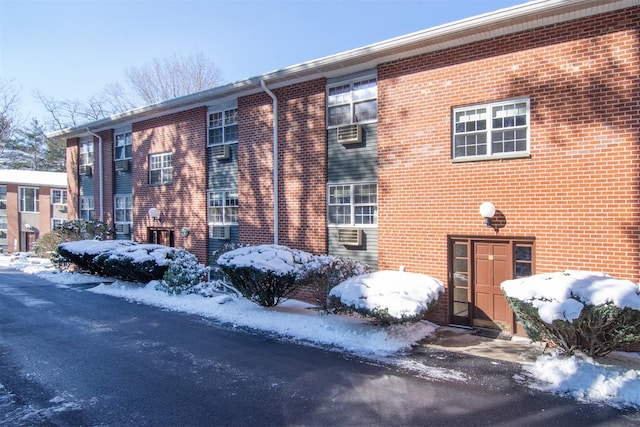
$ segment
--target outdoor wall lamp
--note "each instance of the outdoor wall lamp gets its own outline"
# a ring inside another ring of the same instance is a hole
[[[485,223],[488,229],[492,227],[491,218],[495,215],[496,211],[495,206],[490,202],[484,202],[480,205],[479,212],[481,215],[485,220]]]
[[[151,217],[153,221],[162,222],[160,218],[160,214],[157,208],[150,208],[148,212],[149,216]]]
[[[27,223],[25,224],[24,225],[25,229],[28,230],[32,230],[33,228],[33,226]]]

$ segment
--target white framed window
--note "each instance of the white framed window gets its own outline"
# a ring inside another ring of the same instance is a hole
[[[66,222],[68,222],[64,219],[58,218],[52,218],[51,223],[51,230],[57,229],[55,228],[61,226]]]
[[[453,109],[453,123],[452,136],[453,144],[452,151],[454,159],[468,159],[475,160],[487,158],[512,157],[518,157],[528,155],[530,150],[529,127],[529,114],[530,110],[529,99],[519,99],[457,108]]]
[[[238,220],[239,199],[238,199],[238,190],[225,190],[221,191],[208,191],[208,221],[209,225],[222,225],[237,224]]]
[[[165,153],[161,154],[155,154],[149,156],[150,171],[149,182],[151,185],[166,184],[172,183],[172,174],[173,170],[172,161],[172,153]]]
[[[7,215],[0,215],[0,239],[6,239],[7,237],[8,223]]]
[[[36,187],[19,187],[19,212],[31,212],[35,213],[39,212],[39,189]]]
[[[335,226],[346,225],[350,226],[373,225],[377,225],[377,183],[355,183],[351,184],[337,184],[328,186],[328,224]]]
[[[132,195],[114,195],[114,206],[115,228],[117,234],[129,234],[130,227],[132,224]]]
[[[95,213],[94,210],[94,196],[81,196],[80,199],[80,218],[89,221],[93,221]]]
[[[238,109],[235,108],[210,112],[208,114],[208,146],[214,145],[234,143],[238,142]]]
[[[327,106],[328,128],[358,123],[374,122],[377,121],[378,100],[377,79],[374,75],[360,79],[328,86],[327,91]]]
[[[80,143],[79,165],[82,166],[93,165],[94,161],[94,145],[92,141],[88,143]]]
[[[67,190],[63,189],[52,189],[51,192],[51,204],[56,205],[67,205]]]
[[[116,133],[114,137],[114,159],[115,161],[119,160],[130,159],[132,158],[132,136],[131,132],[123,132],[119,133]]]
[[[5,185],[0,185],[0,209],[6,209],[7,195],[7,186]]]

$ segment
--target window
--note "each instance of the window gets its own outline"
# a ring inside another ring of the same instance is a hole
[[[239,203],[237,190],[231,190],[227,191],[209,191],[208,196],[208,220],[209,224],[236,224],[238,220],[238,211]]]
[[[377,80],[374,76],[364,79],[332,86],[328,87],[328,96],[327,100],[328,110],[328,121],[329,127],[376,121],[378,104],[377,97]]]
[[[533,246],[530,244],[523,244],[515,243],[515,251],[514,268],[515,272],[514,276],[515,278],[526,277],[533,275]]]
[[[525,154],[529,154],[529,99],[495,103],[453,109],[453,156],[456,160],[462,158],[471,159],[495,157],[506,157]]]
[[[330,185],[328,189],[328,221],[330,225],[377,225],[377,183],[365,183],[358,184]]]
[[[0,215],[0,239],[6,239],[7,237],[8,224],[7,215]]]
[[[39,189],[34,187],[19,187],[19,208],[20,212],[39,212]]]
[[[80,218],[90,221],[94,221],[94,200],[93,196],[84,196],[80,198]]]
[[[163,153],[165,154],[150,155],[150,175],[149,182],[151,185],[172,183],[172,173],[173,169],[172,162],[172,153]]]
[[[67,205],[67,191],[62,189],[52,189],[51,192],[51,204],[56,205]]]
[[[59,218],[52,218],[51,229],[53,230],[57,228],[55,227],[59,227],[63,225],[66,221],[66,220]]]
[[[0,185],[0,209],[6,209],[7,191],[7,187],[4,185]]]
[[[116,195],[114,198],[114,209],[116,228],[116,232],[121,231],[119,232],[124,233],[122,226],[118,226],[125,223],[132,224],[132,195]]]
[[[79,162],[80,166],[93,165],[94,159],[94,146],[93,141],[89,143],[82,143],[80,146],[80,155]]]
[[[115,147],[114,160],[119,160],[130,159],[132,156],[132,136],[131,132],[126,132],[122,133],[115,134]]]
[[[208,118],[208,145],[212,145],[238,142],[238,112],[237,108],[209,113]]]

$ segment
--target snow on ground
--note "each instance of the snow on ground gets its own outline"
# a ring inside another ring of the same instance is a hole
[[[112,285],[105,284],[108,280],[78,273],[57,273],[50,265],[49,261],[21,255],[17,256],[0,256],[0,266],[10,266],[63,286],[75,283],[97,283],[92,292],[114,296],[171,310],[196,314],[241,327],[253,328],[284,336],[297,341],[367,357],[395,357],[399,366],[415,372],[421,376],[446,380],[467,381],[465,373],[424,366],[416,361],[401,357],[403,352],[408,351],[415,342],[433,333],[435,326],[426,322],[409,325],[380,328],[361,318],[345,316],[323,315],[302,302],[291,300],[278,307],[264,308],[244,300],[237,300],[228,296],[205,298],[194,295],[171,295],[155,290],[155,282],[144,285],[115,281]],[[598,363],[590,358],[577,356],[563,357],[552,354],[545,354],[534,363],[522,365],[524,371],[515,378],[532,388],[566,396],[571,396],[582,402],[604,404],[619,408],[628,407],[640,408],[640,369],[627,369]]]

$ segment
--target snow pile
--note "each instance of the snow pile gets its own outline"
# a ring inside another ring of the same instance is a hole
[[[251,267],[263,271],[269,271],[279,276],[290,274],[297,276],[304,272],[304,266],[313,259],[313,254],[279,245],[260,245],[243,247],[224,253],[218,258],[217,263],[221,265],[233,267]]]
[[[59,245],[69,252],[78,255],[84,254],[91,255],[97,255],[104,252],[111,251],[119,248],[136,245],[134,242],[127,240],[107,240],[103,241],[95,240],[78,240],[80,241],[75,241],[63,243]]]
[[[615,367],[602,365],[585,356],[573,356],[569,358],[557,358],[552,355],[544,355],[539,357],[535,364],[524,365],[524,369],[530,378],[532,388],[557,394],[571,396],[582,402],[604,404],[619,408],[626,407],[640,407],[640,370],[632,369],[627,370]]]
[[[155,244],[136,244],[132,245],[125,245],[117,247],[110,251],[110,258],[115,260],[125,258],[131,259],[132,263],[143,263],[147,261],[152,261],[161,266],[168,265],[170,261],[167,254],[175,252],[175,249],[167,246]]]
[[[505,281],[500,285],[503,291],[507,296],[529,303],[536,307],[541,318],[544,322],[551,323],[555,320],[561,320],[572,321],[578,318],[585,304],[600,305],[612,303],[621,308],[631,308],[640,311],[640,287],[631,281],[616,279],[605,274],[585,271],[567,271],[563,272],[540,274],[524,278]]]
[[[329,295],[340,299],[342,303],[357,310],[366,310],[371,312],[380,311],[385,311],[391,316],[398,319],[414,317],[423,313],[438,299],[439,294],[444,292],[444,287],[441,281],[427,275],[398,271],[380,271],[372,273],[351,277],[332,289]]]

